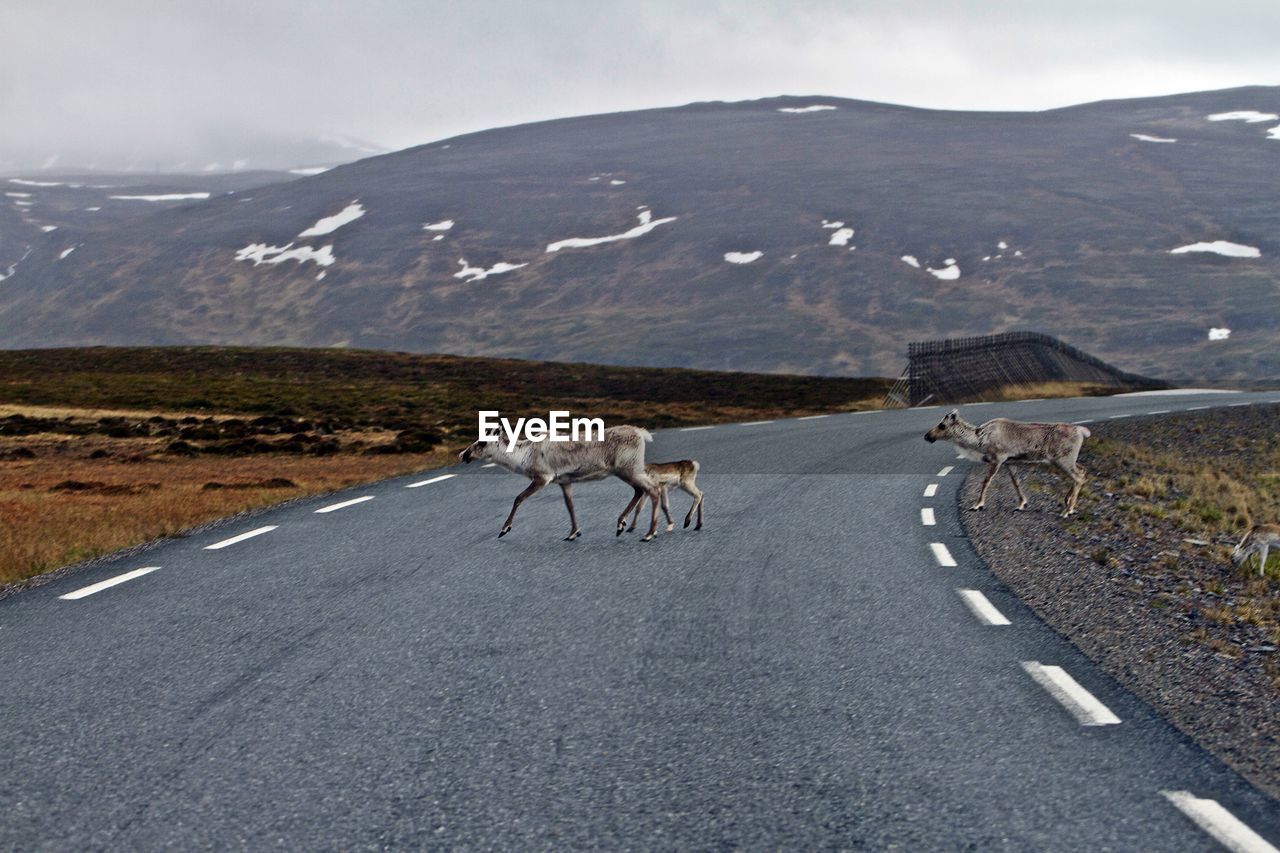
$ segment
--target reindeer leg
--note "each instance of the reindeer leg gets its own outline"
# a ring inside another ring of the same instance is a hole
[[[1263,542],[1260,552],[1258,553],[1259,561],[1260,577],[1265,577],[1265,570],[1269,552],[1269,544]]]
[[[687,514],[684,520],[684,527],[688,529],[696,508],[698,520],[695,530],[700,530],[702,527],[702,509],[703,493],[693,484],[682,488],[687,492],[694,497],[694,502]]]
[[[675,526],[669,510],[669,496],[667,487],[660,485],[659,490],[661,501],[661,508],[667,522],[666,532],[672,532]]]
[[[1072,463],[1070,468],[1062,468],[1072,482],[1064,502],[1064,509],[1060,516],[1065,518],[1075,513],[1078,497],[1086,478],[1085,470],[1077,464]]]
[[[637,502],[635,507],[630,524],[627,528],[627,532],[634,532],[644,502]]]
[[[985,505],[985,500],[990,483],[1001,467],[1002,461],[998,459],[990,463],[982,484],[978,501],[971,509],[975,511],[983,510]]]
[[[571,521],[571,531],[564,541],[573,541],[580,536],[582,532],[577,523],[572,495],[572,483],[562,483],[561,486],[564,499]]]
[[[634,491],[633,496],[622,513],[618,518],[616,536],[620,536],[626,527],[626,516],[635,508],[638,517],[639,509],[639,504],[646,491],[639,486],[624,480],[626,482],[633,487]]]
[[[527,488],[517,495],[513,503],[511,511],[499,533],[499,539],[511,531],[514,517],[520,505],[529,497],[547,485],[547,482],[534,479]]]
[[[1017,508],[1018,512],[1024,510],[1028,502],[1026,497],[1022,491],[1012,465],[1005,469],[1014,487],[1020,502]]]

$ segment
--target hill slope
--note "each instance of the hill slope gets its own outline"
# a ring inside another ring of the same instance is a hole
[[[69,227],[45,236],[0,288],[0,340],[12,347],[94,343],[328,345],[724,369],[896,375],[908,340],[1026,329],[1052,333],[1125,369],[1157,376],[1223,379],[1280,375],[1280,351],[1273,346],[1279,318],[1280,143],[1267,135],[1280,121],[1208,120],[1211,115],[1243,110],[1280,114],[1280,88],[1246,89],[1103,103],[1037,113],[940,112],[829,98],[784,98],[586,117],[489,131],[357,162],[320,175],[129,220],[84,240]],[[1259,258],[1169,252],[1176,247],[1222,240],[1256,248]],[[1232,329],[1227,340],[1208,340],[1211,327]]]

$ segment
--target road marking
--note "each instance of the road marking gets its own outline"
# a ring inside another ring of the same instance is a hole
[[[1108,416],[1108,419],[1119,419],[1131,416],[1127,414],[1119,414],[1117,415]]]
[[[936,525],[936,520],[933,508],[925,507],[920,510],[922,524],[926,526],[932,526]]]
[[[930,483],[925,489],[923,493],[923,497],[933,497],[936,495],[938,488],[938,483]]]
[[[739,426],[749,426],[762,425],[774,423],[774,420],[761,420],[763,421],[748,422],[740,423]]]
[[[1073,422],[1072,423],[1076,425],[1082,425],[1092,423],[1094,422],[1091,420],[1082,420]]]
[[[939,406],[935,404],[935,405],[926,406],[922,406],[914,407],[918,410],[927,410],[939,408]]]
[[[955,458],[959,460],[967,459],[966,458],[964,454],[957,454]]]
[[[1077,682],[1061,667],[1041,664],[1037,661],[1024,661],[1022,665],[1025,671],[1073,715],[1081,725],[1092,726],[1119,724],[1121,720],[1103,704]]]
[[[455,477],[455,474],[444,474],[422,481],[407,485],[406,488],[417,488],[446,480]]]
[[[1034,398],[1036,399],[1023,400],[1019,402],[1026,403],[1040,402],[1044,401],[1044,398]]]
[[[972,406],[982,406],[993,405],[993,402],[989,401],[984,402],[978,402],[966,404],[963,405]]]
[[[807,420],[820,419],[830,417],[830,415],[826,414],[820,414],[818,415],[806,416],[798,418],[798,420]]]
[[[947,567],[954,567],[958,565],[949,551],[944,544],[935,542],[930,544],[931,549],[940,566]]]
[[[1194,411],[1203,410],[1211,408],[1209,405],[1190,407],[1186,411]]]
[[[976,617],[985,624],[993,626],[1004,626],[1012,623],[989,601],[981,591],[970,589],[956,589]]]
[[[1170,413],[1170,410],[1156,410],[1146,413],[1149,415],[1160,415]]]
[[[490,468],[497,467],[497,463],[487,463],[481,466],[483,468]]]
[[[373,500],[375,496],[370,495],[353,499],[321,508],[314,511],[316,513],[328,513],[368,501]]]
[[[1229,404],[1229,407],[1241,407],[1253,405],[1251,402],[1242,402],[1244,403]]]
[[[137,569],[103,581],[85,587],[58,597],[64,600],[77,600],[126,582],[133,579],[150,573],[162,567],[156,566],[150,566]]]
[[[1277,849],[1214,800],[1196,797],[1187,791],[1173,791],[1163,790],[1161,794],[1202,829],[1229,850],[1235,853],[1280,853]]]
[[[944,477],[948,475],[954,468],[954,466],[946,466],[940,470],[936,476],[940,477]]]
[[[276,529],[276,525],[262,527],[230,538],[205,547],[204,550],[218,550],[240,542],[256,536],[264,534]]]
[[[705,426],[698,426],[685,428],[681,428],[680,431],[696,431],[707,430],[715,428],[715,425],[707,425]]]

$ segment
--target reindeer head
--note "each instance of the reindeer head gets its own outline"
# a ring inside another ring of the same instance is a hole
[[[953,410],[945,416],[939,424],[926,433],[924,437],[926,441],[933,443],[940,439],[946,440],[950,438],[954,430],[959,423],[964,423],[959,419],[958,410]]]
[[[489,441],[477,440],[462,451],[459,455],[460,460],[465,463],[469,463],[474,459],[485,460],[491,458],[491,451],[498,446],[498,442],[494,441]]]

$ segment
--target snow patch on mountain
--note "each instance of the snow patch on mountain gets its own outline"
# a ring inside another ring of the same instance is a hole
[[[264,243],[255,243],[238,250],[236,257],[237,261],[253,260],[255,266],[262,264],[277,264],[287,260],[294,260],[300,263],[311,261],[320,266],[331,266],[336,260],[332,252],[333,246],[329,245],[317,250],[309,246],[300,246],[295,248],[292,242],[283,247],[271,246]]]
[[[443,232],[451,230],[456,223],[454,219],[447,219],[437,222],[424,224],[422,227],[424,231]]]
[[[329,234],[341,227],[363,216],[366,211],[357,199],[351,203],[340,212],[331,216],[321,218],[311,227],[299,233],[299,237],[321,236]]]
[[[723,258],[727,262],[737,264],[749,264],[759,259],[763,255],[762,251],[757,250],[752,252],[738,252],[734,251],[725,253]]]
[[[500,262],[487,269],[470,266],[465,258],[460,258],[459,263],[462,267],[461,271],[455,273],[454,277],[465,280],[469,283],[480,281],[490,276],[509,272],[527,266],[527,263],[514,264],[506,262]]]
[[[921,265],[918,259],[912,255],[904,255],[900,257],[903,262],[915,268],[919,269]]]
[[[1131,133],[1129,136],[1140,141],[1155,143],[1175,143],[1179,140],[1175,138],[1165,138],[1137,133]]]
[[[1262,255],[1258,248],[1222,240],[1208,242],[1199,242],[1183,246],[1170,250],[1170,254],[1182,254],[1194,252],[1207,252],[1235,258],[1256,258]]]
[[[1242,121],[1248,123],[1258,123],[1280,119],[1280,115],[1273,113],[1264,113],[1252,110],[1241,110],[1214,114],[1205,117],[1210,121]]]
[[[302,176],[313,176],[330,170],[331,167],[319,166],[321,167],[303,167],[288,169],[289,173]]]
[[[65,185],[61,182],[46,182],[15,178],[11,178],[8,182],[20,185],[36,187],[58,187]]]
[[[954,258],[947,258],[944,265],[941,269],[927,268],[928,272],[937,278],[943,280],[955,280],[959,279],[961,272]]]
[[[852,228],[843,227],[836,230],[831,236],[829,241],[829,245],[842,246],[846,246],[856,231]]]
[[[802,107],[788,107],[778,108],[777,112],[792,114],[802,114],[835,110],[838,108],[832,105],[809,105]]]
[[[638,216],[640,224],[622,233],[600,237],[584,238],[569,238],[548,244],[546,252],[551,253],[567,248],[584,248],[624,240],[634,239],[650,232],[660,225],[676,221],[678,217],[668,217],[654,220],[650,210],[642,209]]]
[[[1231,334],[1231,330],[1228,328],[1223,328],[1213,327],[1208,330],[1208,340],[1212,341],[1227,340]]]

